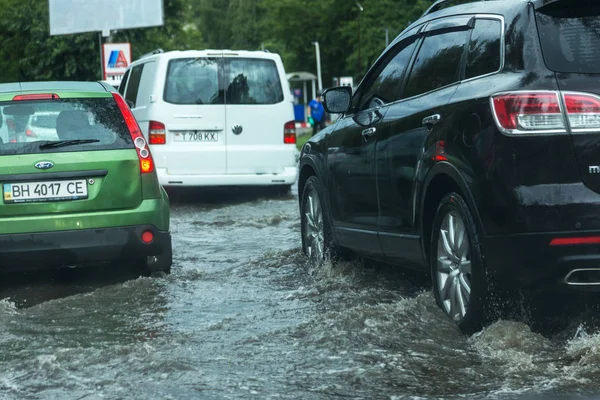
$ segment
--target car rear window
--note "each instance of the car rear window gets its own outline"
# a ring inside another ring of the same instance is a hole
[[[219,66],[218,59],[214,58],[181,58],[169,61],[166,80],[164,96],[164,100],[169,103],[176,104],[224,104],[224,97],[223,92],[219,87]]]
[[[536,19],[544,58],[548,68],[556,72],[575,73],[600,73],[600,7],[594,7],[588,6],[584,7],[572,5],[565,1],[560,1],[539,10],[536,14]]]
[[[283,101],[283,92],[276,64],[273,60],[245,58],[230,58],[228,65],[226,99],[226,104],[275,104]]]
[[[40,153],[125,149],[134,148],[131,136],[116,101],[112,98],[64,99],[50,100],[0,102],[0,113],[6,122],[8,130],[7,135],[0,137],[0,155],[29,154]],[[65,141],[90,140],[90,143],[73,143],[65,146]],[[55,146],[58,142],[62,142],[60,146]]]

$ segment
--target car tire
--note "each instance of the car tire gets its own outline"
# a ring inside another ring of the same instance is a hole
[[[319,262],[330,259],[336,255],[335,246],[333,239],[328,209],[324,201],[324,190],[322,185],[316,176],[310,176],[306,182],[302,193],[300,214],[301,218],[301,226],[302,246],[304,254],[312,261]]]
[[[143,276],[160,277],[171,274],[172,258],[172,247],[170,239],[165,249],[162,254],[155,256],[147,257],[140,262]]]
[[[470,335],[480,330],[486,323],[486,304],[489,289],[483,253],[475,223],[466,203],[458,193],[450,193],[440,201],[434,220],[431,237],[430,264],[434,296],[437,304],[464,334]]]

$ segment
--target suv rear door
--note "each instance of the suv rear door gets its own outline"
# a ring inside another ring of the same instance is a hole
[[[174,58],[168,61],[162,102],[151,114],[164,116],[162,121],[154,121],[164,125],[166,132],[166,144],[153,146],[158,168],[167,168],[168,174],[181,175],[225,174],[227,155],[226,151],[227,139],[225,121],[225,92],[222,88],[222,52],[211,52],[194,57]]]
[[[293,165],[293,153],[289,151],[290,145],[284,145],[284,124],[293,119],[293,107],[291,102],[286,101],[287,96],[283,88],[288,86],[280,77],[284,77],[282,64],[268,58],[256,58],[224,53],[224,82],[226,105],[226,126],[224,134],[227,138],[227,174],[255,174],[280,173],[285,165]]]
[[[536,2],[545,6],[537,8],[535,15],[543,54],[547,67],[555,73],[559,88],[565,96],[564,103],[568,115],[572,141],[584,184],[596,192],[600,192],[600,169],[596,168],[600,163],[600,96],[600,44],[600,4],[596,2],[578,2],[560,0],[549,2]],[[583,95],[568,92],[582,93]],[[590,3],[597,4],[592,7]]]

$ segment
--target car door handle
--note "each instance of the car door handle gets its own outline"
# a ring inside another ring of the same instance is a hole
[[[369,127],[371,128],[364,129],[362,132],[362,136],[364,137],[365,141],[367,141],[369,137],[373,136],[376,132],[376,128],[374,127]]]
[[[435,114],[424,118],[422,121],[423,126],[427,127],[428,129],[432,128],[435,124],[439,123],[441,119],[441,115],[439,114]]]

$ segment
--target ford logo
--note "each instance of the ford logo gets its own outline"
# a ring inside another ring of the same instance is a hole
[[[34,166],[38,169],[49,169],[53,167],[54,165],[52,162],[48,161],[39,161],[41,162],[37,162]]]

